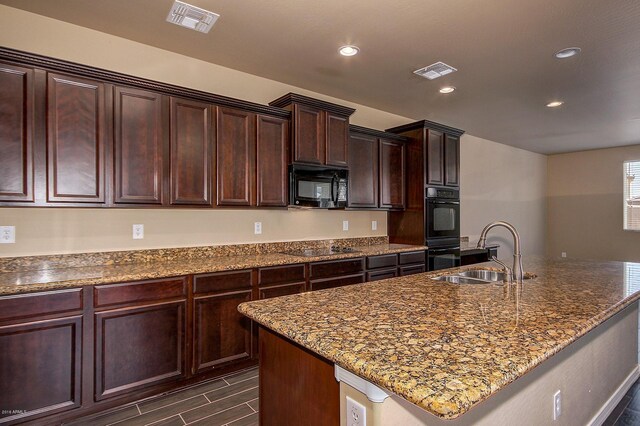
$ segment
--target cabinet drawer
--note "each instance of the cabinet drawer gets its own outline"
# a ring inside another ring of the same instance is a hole
[[[351,275],[363,271],[364,262],[364,258],[359,258],[355,259],[350,259],[335,261],[320,262],[310,263],[310,278],[312,279],[347,275]]]
[[[379,270],[370,272],[367,273],[367,281],[375,281],[380,280],[397,277],[398,275],[398,269],[394,267],[395,268],[383,269]]]
[[[373,256],[367,257],[367,269],[373,269],[389,267],[396,266],[398,262],[398,258],[397,254],[389,254],[387,255],[383,255]]]
[[[416,274],[425,272],[425,265],[411,265],[413,266],[408,266],[400,267],[399,270],[399,274],[400,276],[404,276]]]
[[[304,263],[299,265],[279,266],[275,267],[263,268],[258,269],[258,285],[269,285],[305,281]]]
[[[186,286],[186,277],[180,277],[168,279],[103,285],[95,286],[94,301],[96,308],[101,307],[125,303],[129,303],[185,297],[187,293]]]
[[[12,295],[0,298],[0,321],[5,320],[30,317],[40,315],[47,315],[64,312],[82,309],[82,288],[71,289],[46,292]]]
[[[252,274],[250,270],[243,270],[235,272],[226,272],[201,275],[196,276],[194,280],[194,293],[199,294],[199,293],[222,292],[233,290],[250,288],[252,285]]]
[[[297,283],[271,286],[260,288],[259,293],[259,298],[264,299],[282,296],[301,293],[304,292],[305,284],[304,282],[299,282]]]
[[[362,273],[358,274],[327,279],[318,280],[310,281],[310,290],[319,290],[338,287],[347,285],[363,283],[366,276]]]
[[[417,263],[425,263],[425,251],[419,251],[415,252],[399,253],[399,261],[400,265],[410,264]]]

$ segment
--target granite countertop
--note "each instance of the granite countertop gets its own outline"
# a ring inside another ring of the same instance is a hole
[[[150,261],[111,264],[106,260],[101,260],[103,264],[83,265],[82,255],[72,255],[67,263],[74,267],[64,267],[65,260],[56,258],[55,262],[45,256],[41,261],[30,261],[28,267],[14,266],[12,271],[0,273],[0,295],[5,295],[109,283],[132,281],[204,273],[302,263],[396,253],[427,249],[423,246],[385,243],[359,246],[349,245],[359,252],[309,257],[296,256],[277,252],[193,257],[191,252],[181,256],[181,249],[155,250],[160,253],[152,253]],[[282,246],[282,251],[302,248],[300,241],[290,243],[273,243]],[[13,264],[19,263],[20,258],[13,258]],[[127,251],[139,257],[139,253]],[[242,250],[233,250],[234,254]]]
[[[522,288],[494,285],[459,285],[429,279],[447,272],[440,271],[242,304],[238,307],[242,313],[348,370],[442,418],[456,418],[547,359],[639,298],[640,293],[633,293],[633,284],[626,281],[625,269],[634,264],[640,271],[640,264],[550,259],[528,257],[524,263],[525,270],[537,274],[536,278],[526,281]],[[459,269],[475,269],[478,264]]]

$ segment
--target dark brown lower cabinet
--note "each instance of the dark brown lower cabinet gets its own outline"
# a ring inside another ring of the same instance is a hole
[[[68,317],[22,323],[0,327],[0,423],[8,423],[37,415],[57,413],[81,406],[81,357],[82,315]]]
[[[186,327],[186,301],[173,301],[128,308],[123,308],[96,313],[95,318],[96,336],[95,377],[96,401],[164,382],[185,377]]]
[[[251,332],[251,321],[237,311],[237,305],[251,300],[251,290],[210,296],[199,297],[194,300],[194,334],[195,338],[194,347],[194,373],[198,373],[211,368],[232,362],[251,358],[252,337]]]
[[[426,271],[426,268],[424,264],[420,265],[416,265],[404,266],[399,268],[399,276],[404,276],[422,273]]]
[[[396,267],[391,268],[383,269],[367,272],[367,281],[376,281],[391,278],[398,277],[398,271]]]
[[[250,359],[252,355],[253,338],[252,331],[252,322],[246,317],[238,312],[237,308],[240,303],[250,301],[252,297],[252,271],[237,271],[235,272],[208,274],[195,277],[194,294],[194,308],[193,331],[194,338],[193,347],[193,363],[192,372],[195,374],[241,361]]]
[[[58,291],[40,292],[0,297],[0,424],[10,424],[67,411],[81,405],[82,380],[81,371],[83,344],[82,289],[67,289]]]
[[[361,283],[365,283],[365,274],[363,273],[347,276],[343,276],[332,278],[313,280],[309,281],[309,288],[311,291],[320,290],[339,287],[349,285]]]
[[[277,426],[301,423],[306,426],[334,426],[340,424],[340,383],[335,379],[333,363],[289,340],[267,329],[260,327],[260,359],[259,396],[260,400],[259,421],[261,426]],[[294,419],[304,419],[302,423]]]

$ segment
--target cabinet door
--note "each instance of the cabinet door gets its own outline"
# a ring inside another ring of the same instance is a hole
[[[427,148],[426,146],[427,182],[428,185],[444,185],[444,146],[443,133],[428,129]]]
[[[316,164],[324,164],[325,160],[325,130],[323,122],[323,114],[320,109],[303,105],[295,104],[293,111],[294,144],[293,155],[293,161],[298,162]]]
[[[345,167],[349,166],[348,159],[349,121],[348,117],[341,116],[325,112],[326,134],[326,164],[339,167]]]
[[[0,327],[0,408],[0,423],[9,422],[20,419],[27,419],[34,414],[50,414],[81,406],[81,357],[82,316],[73,316],[64,318],[32,322]]]
[[[47,154],[48,202],[101,203],[105,202],[104,189],[104,156],[106,139],[104,135],[105,129],[105,106],[104,85],[98,82],[74,77],[50,73],[47,82]]]
[[[95,399],[100,400],[156,384],[185,377],[185,341],[186,323],[185,319],[186,301],[178,301],[104,311],[95,314]]]
[[[194,373],[251,358],[252,335],[251,328],[251,321],[246,317],[238,312],[237,308],[239,304],[251,300],[251,289],[243,290],[194,298]]]
[[[309,290],[311,291],[320,290],[339,287],[349,285],[363,283],[365,282],[365,273],[361,273],[347,276],[341,276],[332,278],[315,280],[310,280],[309,285]]]
[[[162,204],[163,167],[164,141],[162,105],[162,95],[148,91],[126,88],[116,87],[114,95],[115,141],[115,179],[114,202],[122,203]]]
[[[217,136],[216,140],[217,164],[217,204],[221,206],[248,206],[255,205],[255,174],[255,114],[235,109],[218,107],[217,112]]]
[[[34,102],[33,69],[4,64],[0,64],[0,197],[0,201],[34,201],[33,178],[33,171],[34,153],[33,148]]]
[[[287,150],[289,140],[288,135],[289,120],[257,115],[257,157],[256,161],[257,167],[257,205],[273,207],[287,205],[287,190],[288,186],[287,165],[288,161]]]
[[[380,207],[399,209],[405,208],[405,147],[403,142],[384,140],[380,139]]]
[[[378,139],[372,136],[353,134],[349,140],[349,188],[348,199],[350,207],[363,208],[374,208],[378,207],[378,187],[379,183],[378,168],[379,163],[378,158]]]
[[[445,135],[445,185],[458,187],[460,183],[459,181],[460,143],[460,139],[449,135]]]
[[[172,97],[170,125],[171,129],[170,149],[171,177],[171,204],[196,205],[212,205],[211,191],[212,179],[212,157],[211,108],[209,104],[181,99]]]

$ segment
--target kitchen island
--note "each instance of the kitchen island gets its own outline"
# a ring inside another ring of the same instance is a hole
[[[337,414],[344,423],[344,402],[346,394],[355,399],[373,386],[375,397],[360,402],[375,406],[368,411],[369,424],[390,424],[390,418],[405,424],[553,424],[553,393],[561,389],[563,412],[555,424],[598,424],[638,375],[637,285],[633,271],[640,270],[640,265],[623,263],[527,258],[524,269],[538,276],[526,281],[520,291],[493,284],[459,285],[431,279],[450,271],[440,271],[353,286],[242,304],[238,310],[261,324],[261,419],[265,425],[273,424],[264,397],[287,394],[293,406],[306,391],[300,384],[317,382],[319,386],[328,388],[315,393],[326,399],[317,410],[306,408],[320,425],[324,407],[327,416],[335,416],[335,406],[343,405]],[[332,384],[327,374],[345,377],[352,373],[365,385],[359,389],[343,382]],[[277,357],[287,361],[289,367],[281,381],[272,367]],[[273,384],[297,383],[292,389],[270,389]],[[322,361],[331,368],[310,368]],[[316,377],[304,378],[311,370]],[[306,359],[297,363],[296,355]]]

